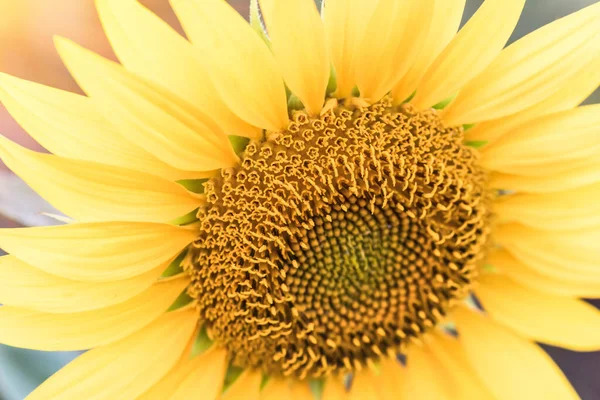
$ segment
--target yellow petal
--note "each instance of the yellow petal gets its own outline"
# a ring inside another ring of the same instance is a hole
[[[67,313],[85,311],[111,306],[127,300],[139,294],[151,286],[168,266],[163,264],[141,275],[129,279],[110,282],[92,283],[72,280],[49,274],[25,263],[12,256],[7,255],[0,258],[0,304],[51,313]]]
[[[535,194],[521,193],[500,197],[494,201],[493,210],[500,220],[504,222],[518,222],[531,227],[548,230],[572,230],[600,225],[600,204],[597,200],[600,196],[600,182],[590,185],[565,191],[548,194]]]
[[[326,381],[322,396],[322,400],[345,400],[348,398],[348,394],[346,390],[345,385],[339,377],[330,377]]]
[[[15,119],[34,139],[51,152],[62,157],[92,161],[150,173],[171,180],[201,178],[209,175],[178,170],[161,161],[140,147],[126,140],[102,114],[97,104],[87,97],[45,86],[0,73],[0,100]]]
[[[91,394],[97,399],[133,399],[142,394],[163,377],[178,361],[197,325],[197,313],[193,310],[167,313],[145,328],[115,343],[86,352],[47,380],[30,395],[26,400],[69,400],[90,398]]]
[[[585,65],[600,53],[600,4],[596,4],[549,24],[519,40],[508,47],[480,74],[461,89],[457,97],[444,112],[443,119],[450,125],[459,125],[502,117],[525,109],[545,99],[560,90],[565,82],[573,75],[580,73],[581,68],[577,65]]]
[[[332,62],[336,71],[337,85],[336,95],[340,98],[349,97],[356,84],[356,77],[355,68],[361,60],[356,60],[356,50],[365,33],[366,27],[371,18],[379,0],[325,0],[323,4],[322,15],[324,22],[329,50]]]
[[[563,265],[568,269],[589,277],[600,277],[600,270],[598,266],[600,262],[600,248],[597,244],[600,239],[600,231],[598,227],[573,231],[552,232],[535,229],[514,223],[497,226],[494,232],[494,239],[514,255],[528,264],[535,263],[544,263],[558,266]]]
[[[75,220],[86,222],[118,220],[125,221],[158,222],[169,222],[196,209],[201,203],[199,197],[187,191],[179,184],[149,174],[82,160],[76,160],[30,151],[0,136],[0,157],[9,168],[52,205]]]
[[[397,83],[392,90],[392,96],[397,104],[407,99],[416,90],[417,86],[433,62],[454,36],[458,30],[465,6],[466,0],[434,0],[434,7],[431,17],[431,22],[426,37],[414,62],[407,72]]]
[[[577,275],[578,280],[569,279],[568,274],[557,273],[555,270],[542,267],[536,267],[530,266],[518,260],[505,250],[497,250],[489,254],[486,259],[486,263],[498,269],[499,272],[508,276],[522,285],[529,287],[538,291],[559,296],[590,298],[600,298],[600,280],[596,282],[587,280],[585,276]]]
[[[318,115],[322,109],[330,74],[330,61],[326,43],[324,26],[313,0],[289,0],[285,2],[275,2],[272,12],[264,14],[269,32],[273,53],[286,83],[290,90],[301,100],[308,112],[312,115]]]
[[[547,175],[547,169],[543,167],[548,164],[563,163],[567,166],[569,161],[584,159],[595,155],[600,154],[600,105],[589,105],[545,116],[519,126],[510,134],[505,136],[498,141],[482,149],[481,164],[486,168],[506,173],[514,173],[522,175]]]
[[[534,175],[527,176],[514,174],[496,173],[491,174],[489,183],[490,187],[501,189],[532,193],[553,193],[572,189],[592,184],[600,181],[600,160],[597,155],[579,160],[573,161],[557,162],[550,164],[544,164],[539,166],[539,170],[545,169],[546,173],[542,176]]]
[[[376,385],[374,372],[369,369],[366,369],[359,372],[355,372],[353,375],[352,382],[349,392],[348,397],[349,400],[379,400],[380,398],[377,386]]]
[[[261,390],[259,400],[271,400],[292,399],[292,393],[289,384],[284,379],[276,378],[271,378],[265,387]]]
[[[410,68],[425,40],[431,24],[435,0],[380,0],[367,27],[364,35],[356,51],[355,58],[356,78],[361,97],[368,99],[372,102],[379,101]]]
[[[201,61],[202,54],[161,19],[134,0],[96,0],[99,15],[105,31],[118,58],[127,69],[156,84],[163,86],[212,117],[223,130],[229,134],[243,136],[256,137],[260,134],[260,130],[243,121],[228,108],[220,98]]]
[[[395,357],[385,357],[380,360],[380,372],[375,378],[381,400],[396,400],[402,397],[402,388],[405,383],[406,375],[405,370]]]
[[[169,382],[161,381],[153,390],[153,394],[165,393],[165,396],[146,397],[146,399],[153,399],[160,400],[165,399],[176,400],[199,399],[214,400],[218,398],[221,392],[226,372],[227,353],[224,349],[212,348],[201,355],[187,362],[193,367],[185,375],[180,374],[179,378],[181,378],[177,386],[172,391]],[[175,378],[167,376],[165,379],[171,380]]]
[[[515,27],[526,0],[486,0],[475,14],[441,53],[431,66],[418,86],[417,91],[412,103],[419,108],[426,108],[436,104],[456,94],[462,87],[466,83],[475,77],[489,65],[503,48]]]
[[[600,312],[593,306],[580,300],[546,294],[530,289],[515,282],[506,276],[495,274],[486,274],[480,277],[476,293],[488,315],[497,321],[510,327],[521,335],[535,341],[578,351],[595,351],[600,349]]]
[[[306,381],[292,381],[290,386],[291,398],[293,400],[313,400],[314,398],[313,394],[311,390]]]
[[[482,140],[492,143],[507,134],[511,133],[523,124],[545,115],[570,109],[576,107],[589,97],[600,84],[600,55],[586,65],[582,63],[582,68],[579,73],[572,75],[566,80],[562,82],[562,87],[554,94],[542,101],[524,110],[512,115],[491,120],[480,123],[466,132],[465,136],[467,140]]]
[[[276,131],[286,129],[288,124],[287,104],[284,83],[276,63],[268,48],[242,17],[232,7],[222,0],[171,0],[171,4],[180,20],[186,33],[192,42],[200,48],[207,71],[220,96],[233,112],[250,124],[265,129]]]
[[[166,163],[178,169],[193,171],[206,171],[234,165],[238,161],[227,137],[213,121],[194,106],[166,90],[134,75],[117,64],[106,59],[63,38],[56,38],[56,45],[62,59],[78,83],[87,94],[101,104],[106,112],[106,117],[111,119],[122,131],[125,138],[140,146]]]
[[[262,375],[260,372],[251,370],[246,370],[239,376],[231,386],[223,395],[220,399],[224,400],[259,400],[259,394]]]
[[[449,378],[451,384],[449,390],[451,399],[464,399],[491,400],[495,399],[475,374],[458,340],[442,333],[436,333],[428,338],[427,345],[432,357],[437,361],[437,364]]]
[[[450,383],[449,378],[443,370],[439,361],[434,358],[429,350],[422,348],[415,344],[408,348],[406,374],[400,398],[405,399],[424,399],[451,400],[455,398],[450,396]]]
[[[576,393],[560,370],[546,353],[540,347],[476,312],[463,309],[459,309],[454,312],[453,317],[456,322],[459,332],[459,339],[475,372],[497,399],[579,399]]]
[[[195,238],[196,234],[191,230],[166,224],[123,222],[107,222],[105,223],[83,223],[58,226],[10,229],[0,229],[0,247],[20,260],[49,273],[70,279],[94,282],[103,282],[126,279],[143,274],[171,260]]]
[[[187,286],[189,280],[182,278],[156,284],[140,294],[119,304],[96,310],[72,313],[51,314],[3,305],[0,309],[0,343],[16,347],[48,351],[65,351],[82,350],[109,344],[140,330],[163,314]]]

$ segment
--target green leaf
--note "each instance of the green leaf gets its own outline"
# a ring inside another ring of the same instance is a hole
[[[463,127],[463,131],[465,132],[473,128],[476,124],[464,124]]]
[[[162,273],[161,278],[165,278],[180,274],[184,271],[181,265],[181,264],[187,253],[187,249],[186,249],[179,254],[169,265],[166,270]]]
[[[433,106],[434,109],[441,110],[448,106],[454,99],[457,96],[455,95],[452,96],[438,103]]]
[[[173,311],[185,306],[191,303],[194,300],[187,294],[187,290],[184,290],[173,303],[167,310],[167,312]]]
[[[409,97],[402,102],[403,104],[405,103],[409,103],[415,96],[417,92],[416,89]]]
[[[175,225],[182,226],[188,225],[197,221],[198,221],[197,214],[199,209],[197,207],[196,209],[187,214],[176,219],[170,222]]]
[[[288,101],[288,110],[292,111],[293,110],[303,110],[304,106],[300,99],[295,95],[291,94]]]
[[[236,380],[237,380],[244,370],[244,369],[236,366],[230,365],[227,370],[224,380],[222,391],[223,393],[227,391]]]
[[[196,338],[192,348],[191,355],[192,358],[200,355],[207,351],[213,344],[213,341],[209,338],[205,325],[200,330]]]
[[[334,93],[337,88],[337,75],[335,70],[333,64],[331,64],[330,69],[330,75],[326,91],[327,95],[328,94]]]
[[[231,144],[236,154],[241,154],[245,149],[250,141],[250,139],[249,138],[233,135],[229,135],[228,137]]]
[[[489,141],[485,140],[481,140],[479,141],[476,140],[472,141],[467,141],[466,140],[465,145],[476,149],[480,149],[486,145],[487,145]]]
[[[259,390],[263,390],[266,386],[270,380],[271,377],[269,375],[263,374],[261,381]]]
[[[325,379],[313,379],[309,381],[309,387],[312,393],[315,400],[322,400],[323,393],[325,386]]]
[[[204,183],[208,181],[208,179],[183,179],[185,180],[181,180],[175,181],[181,185],[189,191],[193,193],[200,194],[204,193]]]

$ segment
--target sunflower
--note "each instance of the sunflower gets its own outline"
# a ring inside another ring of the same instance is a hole
[[[320,13],[312,0],[253,1],[250,25],[223,0],[170,0],[191,43],[134,0],[97,0],[104,29],[122,65],[109,61],[67,40],[55,39],[60,55],[87,97],[2,75],[0,99],[17,121],[53,155],[31,152],[1,137],[0,157],[17,174],[69,218],[65,225],[0,230],[0,246],[10,254],[0,259],[0,343],[38,350],[89,350],[33,391],[29,399],[407,399],[577,399],[577,393],[536,341],[583,352],[600,349],[600,314],[581,298],[600,297],[600,205],[600,106],[578,106],[600,83],[600,3],[552,23],[503,49],[524,7],[524,0],[487,0],[459,32],[465,0],[325,0]]]

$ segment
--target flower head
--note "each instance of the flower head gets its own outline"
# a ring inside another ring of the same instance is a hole
[[[191,44],[134,0],[96,0],[104,28],[122,65],[108,61],[62,38],[55,42],[64,61],[88,98],[2,75],[0,79],[0,99],[13,115],[52,155],[30,152],[2,137],[0,155],[10,168],[73,221],[63,226],[0,230],[0,244],[10,255],[0,258],[0,343],[43,350],[89,350],[38,388],[29,398],[108,398],[299,399],[478,398],[577,398],[565,377],[535,341],[583,351],[600,349],[598,311],[578,298],[600,296],[597,205],[600,108],[596,105],[577,107],[600,83],[600,5],[592,6],[553,23],[503,49],[520,15],[525,0],[488,0],[457,34],[465,0],[326,0],[319,13],[312,0],[253,1],[250,26],[222,0],[171,0]]]

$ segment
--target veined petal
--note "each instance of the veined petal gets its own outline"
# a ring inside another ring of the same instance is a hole
[[[337,377],[333,376],[328,378],[325,384],[322,396],[322,400],[345,400],[349,397],[345,387],[343,381]]]
[[[8,255],[0,257],[0,304],[49,313],[69,313],[85,311],[111,306],[125,301],[139,294],[151,286],[168,266],[163,264],[140,275],[132,278],[118,281],[93,283],[72,280],[49,274],[25,263],[12,256]]]
[[[600,196],[600,182],[590,185],[565,191],[548,194],[519,193],[500,197],[494,201],[493,211],[502,222],[518,222],[531,227],[548,230],[571,230],[585,228],[600,225],[600,204],[598,200]]]
[[[318,115],[322,109],[330,74],[330,61],[325,36],[325,30],[318,11],[313,0],[289,0],[284,2],[275,1],[270,12],[264,13],[274,56],[279,66],[284,79],[288,87],[302,102],[311,115]]]
[[[241,136],[256,137],[260,134],[260,130],[243,121],[226,106],[216,90],[201,60],[202,54],[160,18],[134,0],[96,0],[98,12],[105,31],[118,58],[127,69],[156,84],[164,87],[212,117],[222,130],[230,134]]]
[[[481,165],[489,169],[507,173],[514,173],[526,175],[536,175],[536,166],[587,158],[600,153],[600,105],[589,105],[548,115],[517,127],[514,132],[505,136],[500,140],[482,149]],[[545,168],[537,172],[543,175]]]
[[[224,349],[212,348],[206,352],[188,361],[183,365],[170,373],[139,400],[161,400],[165,399],[176,400],[199,399],[214,400],[218,398],[221,392],[226,372],[227,353]]]
[[[427,399],[450,400],[455,399],[451,395],[451,383],[448,375],[444,372],[440,363],[434,358],[430,351],[413,343],[408,350],[407,358],[406,377],[403,385],[400,398],[405,399]]]
[[[435,4],[435,0],[380,0],[367,27],[364,35],[356,51],[355,57],[356,79],[361,96],[373,103],[380,100],[408,70],[412,65],[428,34]]]
[[[213,121],[194,106],[173,94],[129,72],[117,64],[110,61],[63,38],[56,38],[56,45],[61,57],[78,83],[88,95],[103,105],[107,115],[123,132],[124,137],[140,146],[166,163],[178,169],[194,171],[207,171],[234,165],[238,160],[227,137]]]
[[[544,268],[544,264],[540,267],[535,268],[520,261],[505,250],[498,250],[490,253],[486,259],[486,263],[498,269],[499,272],[508,276],[522,285],[529,287],[538,291],[559,296],[590,298],[600,298],[600,280],[595,282],[587,280],[585,276],[577,275],[577,280],[569,279],[569,275],[558,273],[552,269]]]
[[[247,370],[240,375],[226,392],[221,397],[222,400],[258,400],[259,398],[260,384],[262,379],[262,375],[259,371]]]
[[[498,225],[494,231],[494,238],[504,247],[520,259],[567,266],[570,270],[589,276],[595,276],[600,277],[600,270],[598,266],[600,262],[600,248],[598,244],[600,237],[600,228],[597,227],[572,231],[553,232],[535,229],[514,223]]]
[[[288,399],[292,398],[291,390],[289,384],[284,379],[276,378],[271,378],[265,387],[261,390],[259,398],[261,400],[275,400]]]
[[[465,136],[467,140],[483,140],[487,141],[491,144],[503,136],[512,132],[520,126],[541,116],[574,108],[580,104],[593,93],[600,84],[600,56],[588,63],[583,65],[580,71],[562,82],[562,87],[554,94],[542,101],[522,111],[511,115],[480,123],[466,132]]]
[[[0,157],[9,168],[45,199],[55,207],[76,220],[86,222],[118,220],[125,221],[158,222],[169,222],[196,209],[200,203],[199,197],[187,191],[179,184],[145,173],[114,166],[110,166],[82,160],[69,159],[28,150],[0,136]]]
[[[555,162],[548,164],[541,164],[533,172],[537,175],[523,175],[499,173],[494,173],[490,175],[489,185],[494,188],[531,193],[553,193],[572,189],[592,184],[600,181],[600,161],[597,155],[574,161]],[[545,174],[541,175],[537,174],[545,168]]]
[[[426,37],[416,58],[406,74],[399,80],[392,90],[392,95],[396,103],[400,103],[410,97],[412,93],[416,90],[417,86],[433,62],[454,36],[458,30],[461,21],[465,6],[467,0],[435,0],[434,8],[431,17],[431,21]]]
[[[284,83],[276,63],[267,46],[244,19],[228,4],[221,0],[170,0],[171,4],[191,41],[201,49],[202,57],[212,81],[225,104],[242,119],[255,126],[274,131],[286,129],[288,124],[287,104]]]
[[[15,119],[34,139],[51,152],[62,157],[92,161],[104,164],[113,165],[149,173],[171,180],[201,178],[210,176],[206,173],[193,172],[178,170],[160,160],[140,147],[126,140],[116,128],[104,117],[96,103],[87,97],[45,86],[0,73],[0,100]]]
[[[167,224],[131,222],[107,222],[105,223],[81,223],[58,226],[9,229],[0,229],[0,247],[20,260],[49,273],[70,279],[94,282],[105,282],[125,279],[143,274],[171,260],[195,238],[195,231]]]
[[[600,312],[593,306],[581,300],[545,294],[518,284],[506,276],[495,274],[485,274],[479,278],[479,284],[475,292],[487,313],[495,320],[510,327],[522,335],[532,340],[578,351],[595,351],[600,349]]]
[[[484,71],[462,88],[457,97],[445,111],[442,117],[448,125],[457,125],[471,123],[502,117],[523,110],[557,92],[570,77],[581,70],[572,66],[589,62],[600,53],[600,4],[595,4],[545,26],[521,39],[506,48]]]
[[[100,309],[74,313],[51,314],[3,305],[0,309],[0,343],[16,347],[48,351],[65,351],[82,350],[110,344],[139,330],[162,315],[181,293],[189,283],[188,279],[181,278],[155,284],[140,294],[119,304]]]
[[[354,373],[348,397],[349,400],[379,400],[380,398],[374,377],[374,372],[367,368],[361,371]]]
[[[453,318],[456,322],[459,332],[459,339],[474,370],[496,398],[501,399],[532,399],[536,398],[555,399],[579,399],[576,393],[560,370],[551,359],[540,347],[516,334],[475,311],[470,311],[462,308],[456,310],[453,314]],[[507,354],[518,355],[518,363],[511,357],[507,357]]]
[[[417,108],[426,108],[438,103],[456,94],[462,87],[466,83],[475,77],[489,65],[500,52],[508,40],[516,25],[526,0],[486,0],[475,14],[441,53],[431,66],[418,86],[416,94],[412,102]]]
[[[88,351],[52,376],[32,393],[26,400],[67,400],[89,398],[92,392],[97,399],[133,399],[142,394],[163,377],[178,361],[197,325],[197,313],[193,309],[179,312],[167,313],[145,328],[115,343]]]
[[[379,0],[324,0],[322,8],[322,12],[330,55],[336,72],[337,86],[336,94],[338,98],[350,97],[353,89],[357,83],[355,69],[360,60],[356,60],[356,50],[364,35],[367,25],[371,18]]]
[[[493,400],[495,399],[475,374],[458,340],[442,333],[436,332],[428,338],[427,345],[432,357],[449,377],[452,384],[449,390],[451,399],[462,399]]]

